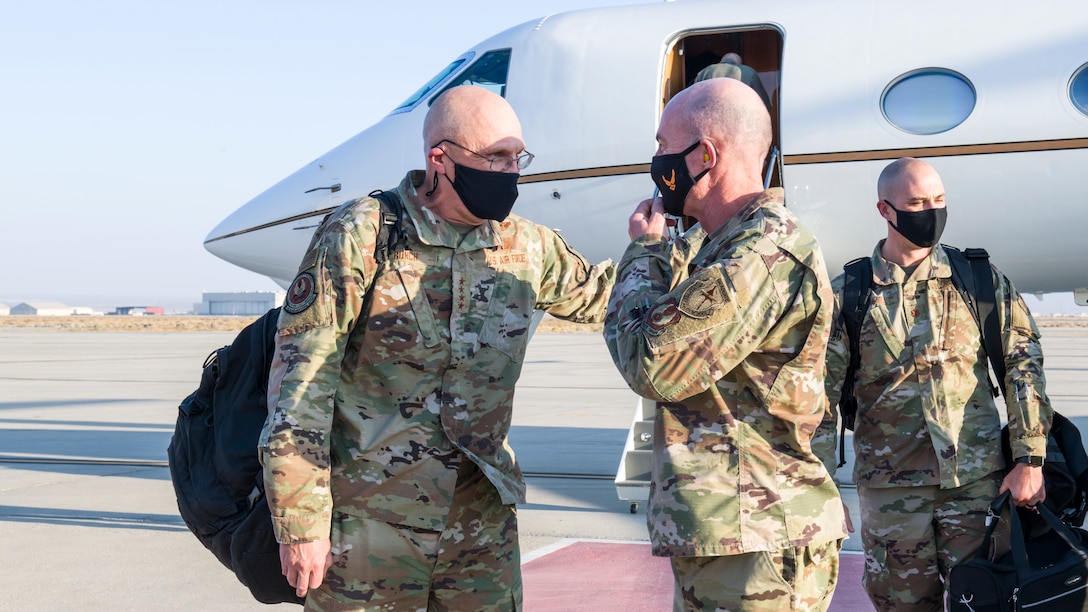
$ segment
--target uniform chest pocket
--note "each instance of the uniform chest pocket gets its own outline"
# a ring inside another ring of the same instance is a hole
[[[441,341],[430,306],[421,284],[420,272],[413,263],[407,262],[395,267],[387,265],[375,280],[370,296],[365,331],[359,356],[360,360],[378,364],[411,354],[417,350],[433,348]]]
[[[496,284],[480,336],[481,344],[499,351],[515,362],[521,362],[527,345],[533,312],[535,305],[535,292],[530,282],[520,279],[512,273],[500,272],[497,277]]]
[[[900,370],[913,361],[912,356],[894,328],[883,300],[873,300],[875,302],[863,320],[861,327],[859,348],[861,352],[857,383],[869,383],[881,380]]]

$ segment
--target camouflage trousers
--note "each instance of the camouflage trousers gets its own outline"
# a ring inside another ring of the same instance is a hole
[[[940,611],[944,609],[945,589],[951,567],[973,554],[984,538],[986,510],[996,496],[1001,482],[1001,474],[995,473],[981,480],[953,489],[941,489],[937,486],[881,488],[858,487],[865,566],[862,584],[877,611]]]
[[[824,611],[828,608],[837,582],[839,570],[839,553],[842,539],[797,548],[712,557],[671,557],[675,582],[673,612],[719,611],[740,612]]]
[[[308,595],[305,609],[321,611],[519,611],[522,604],[520,556],[515,507],[501,504],[497,491],[472,461],[463,456],[446,530],[434,531],[406,527],[334,512],[331,537],[333,562],[321,587]]]

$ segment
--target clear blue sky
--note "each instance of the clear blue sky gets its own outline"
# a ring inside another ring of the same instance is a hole
[[[202,240],[221,219],[263,190],[381,118],[464,50],[501,30],[547,14],[590,7],[632,4],[640,0],[541,0],[534,2],[495,2],[491,0],[430,0],[289,2],[277,0],[155,2],[115,0],[96,2],[42,0],[7,3],[0,25],[0,245],[0,302],[10,305],[38,299],[108,309],[121,305],[165,305],[168,310],[188,310],[204,291],[276,290],[273,281],[219,260],[204,250]]]
[[[273,281],[219,260],[202,249],[203,238],[221,219],[262,191],[381,118],[461,52],[501,30],[547,14],[590,7],[640,3],[636,0],[541,0],[534,2],[495,2],[491,0],[435,0],[286,2],[281,0],[192,1],[180,2],[42,0],[7,3],[0,21],[0,273],[0,301],[11,306],[26,301],[57,301],[109,311],[118,305],[162,305],[177,312],[190,309],[204,291],[276,290]],[[1069,293],[1029,303],[1044,312],[1085,312],[1073,304]]]

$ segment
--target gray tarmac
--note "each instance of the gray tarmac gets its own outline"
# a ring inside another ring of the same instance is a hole
[[[220,610],[299,609],[294,606],[268,606],[254,602],[246,589],[192,536],[179,517],[165,459],[180,400],[196,387],[206,354],[233,339],[233,332],[76,332],[0,328],[0,565],[7,575],[0,610]],[[531,342],[517,396],[511,441],[528,476],[528,503],[518,509],[523,554],[528,560],[571,538],[646,542],[644,509],[632,515],[629,502],[618,498],[613,481],[637,401],[614,369],[598,334],[538,334]],[[1055,407],[1088,433],[1088,328],[1043,328],[1049,392]],[[857,497],[847,485],[843,495],[857,518]],[[860,549],[857,537],[846,542],[846,550]]]

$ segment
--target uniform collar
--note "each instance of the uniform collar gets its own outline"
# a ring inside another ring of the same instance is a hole
[[[709,239],[714,240],[721,236],[727,236],[732,234],[742,225],[755,215],[757,211],[765,206],[780,205],[784,202],[784,192],[782,188],[775,187],[764,191],[758,194],[722,226],[710,234]]]
[[[922,282],[938,278],[948,278],[952,277],[951,266],[947,254],[942,245],[936,245],[928,256],[919,263],[909,278],[904,268],[883,258],[881,250],[886,240],[881,239],[877,244],[871,256],[874,280],[880,285],[901,285],[907,282]]]
[[[503,242],[499,234],[500,226],[498,222],[489,220],[479,226],[471,229],[463,236],[457,227],[434,214],[424,205],[426,199],[418,191],[423,185],[426,179],[426,171],[412,170],[406,175],[398,187],[397,192],[405,203],[406,214],[413,223],[420,242],[427,245],[443,247],[465,251],[501,246]]]

